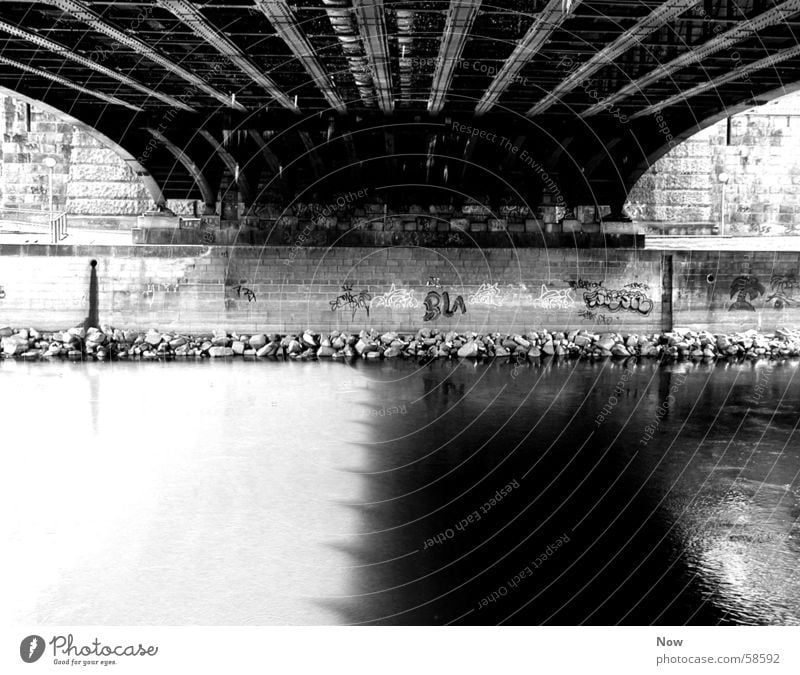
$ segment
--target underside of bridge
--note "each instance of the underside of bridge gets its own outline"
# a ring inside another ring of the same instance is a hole
[[[107,2],[82,0],[0,1],[0,85],[59,110],[89,126],[125,152],[130,165],[149,182],[155,199],[200,199],[212,207],[222,194],[233,194],[247,206],[264,201],[300,198],[322,202],[348,192],[379,190],[388,204],[478,201],[537,204],[558,192],[568,204],[608,205],[617,214],[631,186],[654,160],[708,123],[795,89],[800,77],[799,0],[449,0],[310,0],[290,4],[282,0]]]

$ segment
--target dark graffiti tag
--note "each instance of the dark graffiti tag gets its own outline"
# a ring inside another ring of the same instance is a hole
[[[568,280],[566,281],[571,289],[575,290],[582,289],[590,289],[602,287],[603,281],[597,282],[592,281],[579,278],[576,280]]]
[[[777,309],[782,309],[793,305],[797,302],[793,295],[793,291],[798,285],[796,277],[794,273],[779,275],[772,275],[770,282],[770,287],[773,293],[765,299]]]
[[[729,307],[729,311],[736,311],[741,310],[754,312],[755,308],[749,301],[757,298],[765,293],[765,288],[759,281],[757,277],[750,275],[739,275],[732,281],[730,289],[730,299],[737,298]]]
[[[452,306],[450,304],[450,297],[448,291],[443,291],[440,293],[436,291],[429,291],[424,300],[425,312],[423,321],[430,321],[438,317],[443,313],[447,317],[452,317],[460,308],[461,314],[466,313],[466,305],[461,295],[456,296]],[[442,306],[442,300],[445,302]]]
[[[644,291],[626,287],[617,290],[599,287],[585,291],[583,297],[588,309],[603,308],[612,313],[622,310],[637,312],[643,315],[649,315],[653,308],[653,302]]]
[[[6,295],[5,292],[4,288],[1,286],[0,287],[0,300],[4,299]]]
[[[256,295],[254,291],[249,288],[242,285],[241,283],[237,285],[232,288],[237,292],[237,297],[241,297],[242,293],[244,294],[248,301],[248,302],[257,301]]]
[[[331,311],[346,307],[352,309],[353,319],[360,308],[366,310],[367,317],[369,314],[371,295],[365,290],[360,291],[357,295],[353,293],[352,287],[350,284],[341,286],[343,293],[330,302]]]
[[[578,316],[582,318],[596,322],[597,324],[608,325],[612,324],[614,320],[614,317],[611,317],[604,314],[597,314],[587,309],[579,313]]]

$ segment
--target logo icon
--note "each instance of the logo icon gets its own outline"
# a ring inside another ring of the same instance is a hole
[[[23,661],[27,663],[32,663],[38,660],[43,655],[45,648],[45,643],[43,637],[36,635],[30,635],[22,640],[20,644],[20,655]]]

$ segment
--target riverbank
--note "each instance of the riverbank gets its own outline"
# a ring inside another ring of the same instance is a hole
[[[421,358],[502,358],[529,359],[552,356],[571,358],[641,357],[678,359],[757,358],[775,359],[800,356],[800,330],[784,329],[773,332],[745,332],[713,334],[705,331],[679,330],[661,333],[620,333],[577,330],[567,332],[535,331],[519,334],[461,332],[421,329],[415,333],[366,331],[317,333],[311,330],[290,334],[268,334],[244,335],[221,330],[191,335],[153,330],[143,332],[122,330],[104,326],[100,328],[77,327],[55,332],[41,332],[34,329],[0,328],[0,356],[30,360],[45,358],[66,358],[76,360],[142,359],[147,360],[167,360],[177,358],[288,358],[300,360],[323,358],[341,359]]]

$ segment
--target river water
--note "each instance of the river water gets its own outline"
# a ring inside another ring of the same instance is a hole
[[[2,583],[12,620],[32,624],[496,624],[800,624],[800,381],[797,361],[659,365],[651,361],[554,361],[525,365],[440,361],[425,365],[394,359],[383,363],[294,362],[46,363],[0,362],[0,423],[2,427],[2,518],[7,570]]]

